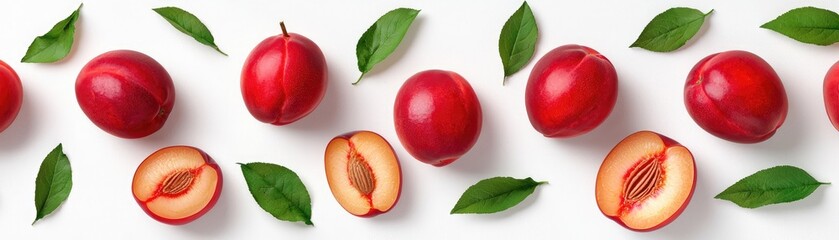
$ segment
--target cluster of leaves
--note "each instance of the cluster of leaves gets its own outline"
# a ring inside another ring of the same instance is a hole
[[[690,8],[677,7],[669,9],[653,18],[638,38],[630,47],[638,47],[652,51],[661,52],[669,52],[679,49],[699,31],[706,19],[713,11],[706,13]],[[804,43],[826,46],[839,42],[839,14],[829,10],[812,7],[804,7],[791,10],[781,15],[775,19],[762,25],[761,27],[772,30]]]
[[[71,15],[55,24],[46,34],[36,37],[30,45],[21,62],[30,63],[51,63],[59,61],[65,58],[70,52],[73,46],[75,38],[75,24],[79,18],[82,4]],[[222,54],[227,55],[218,48],[214,42],[214,37],[206,26],[194,15],[186,11],[176,7],[163,7],[152,9],[159,14],[178,30],[192,37],[198,42],[211,47]]]

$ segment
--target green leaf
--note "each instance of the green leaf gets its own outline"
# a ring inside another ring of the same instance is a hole
[[[727,200],[735,203],[741,207],[748,208],[755,208],[771,204],[783,203],[796,201],[807,197],[821,185],[830,183],[819,182],[806,172],[799,168],[791,166],[777,166],[771,168],[765,169],[740,180],[716,196],[714,197],[717,199]]]
[[[306,188],[296,173],[282,166],[268,163],[249,163],[245,164],[239,163],[250,192],[260,207],[278,219],[281,220],[294,222],[301,221],[308,225],[314,225],[311,221],[311,203],[310,196]]]
[[[358,42],[356,48],[356,52],[358,63],[358,69],[362,73],[359,78],[353,85],[357,84],[365,74],[369,72],[374,66],[382,61],[386,58],[398,47],[420,10],[405,8],[399,8],[388,12],[382,16],[371,26],[367,30],[361,37]]]
[[[536,182],[531,178],[521,179],[517,179],[509,177],[495,177],[479,181],[477,184],[471,186],[465,191],[449,214],[479,213],[482,214],[499,212],[510,208],[516,205],[522,201],[528,196],[533,193],[536,187],[547,182]]]
[[[769,29],[787,36],[800,42],[824,46],[833,44],[839,41],[839,14],[829,10],[812,7],[804,7],[791,10],[781,15],[775,19],[762,25],[761,28]]]
[[[504,68],[505,82],[507,77],[519,71],[532,57],[534,53],[538,35],[538,30],[535,18],[526,0],[517,11],[507,20],[502,29],[499,39],[499,51]]]
[[[63,20],[55,24],[52,29],[42,36],[36,37],[30,45],[25,55],[20,62],[31,63],[50,63],[58,61],[62,59],[68,55],[74,43],[75,28],[75,24],[79,17],[79,12],[83,5],[82,3],[72,14]]]
[[[207,27],[194,15],[186,11],[176,7],[164,7],[152,9],[169,22],[173,26],[181,32],[190,36],[200,43],[213,48],[220,53],[226,56],[228,55],[221,51],[218,46],[214,42],[214,37]]]
[[[669,9],[659,14],[652,19],[644,29],[636,41],[629,47],[638,47],[652,51],[659,52],[668,52],[673,51],[685,45],[699,30],[703,24],[707,16],[711,14],[714,10],[704,13],[698,10],[690,8],[679,7]]]
[[[36,180],[35,199],[36,217],[32,224],[53,212],[68,198],[72,187],[72,174],[69,159],[63,152],[61,143],[57,147],[48,154],[41,164]]]

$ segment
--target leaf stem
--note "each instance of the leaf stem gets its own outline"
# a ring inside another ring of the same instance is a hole
[[[213,48],[217,51],[225,56],[228,56],[228,54],[227,54],[221,50],[216,46],[212,46],[212,48]],[[161,111],[162,113],[162,110]]]
[[[362,72],[361,76],[354,82],[353,81],[352,85],[356,85],[360,82],[363,77],[364,77],[365,73]]]
[[[290,37],[290,36],[287,31],[283,21],[281,21],[280,24],[281,30],[284,37]]]

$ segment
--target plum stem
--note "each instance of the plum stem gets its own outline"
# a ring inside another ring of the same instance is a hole
[[[281,21],[280,24],[281,30],[284,37],[290,37],[290,36],[287,31],[283,21]]]

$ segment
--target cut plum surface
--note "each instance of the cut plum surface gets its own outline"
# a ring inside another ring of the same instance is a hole
[[[326,149],[325,156],[325,169],[328,183],[335,198],[344,209],[355,216],[372,216],[389,211],[397,203],[401,190],[401,169],[397,158],[390,144],[378,134],[367,131],[359,131],[338,136],[331,140]]]
[[[135,174],[132,185],[132,189],[135,199],[144,211],[153,218],[159,221],[170,224],[183,224],[193,221],[211,209],[220,195],[222,184],[222,175],[219,167],[207,154],[197,148],[184,146],[162,148],[148,157],[140,165]]]
[[[689,202],[695,187],[695,165],[693,157],[689,150],[671,139],[650,131],[642,131],[632,134],[623,140],[607,155],[598,172],[595,191],[598,206],[604,215],[611,218],[629,229],[639,231],[650,231],[662,227],[672,221],[682,212]]]

